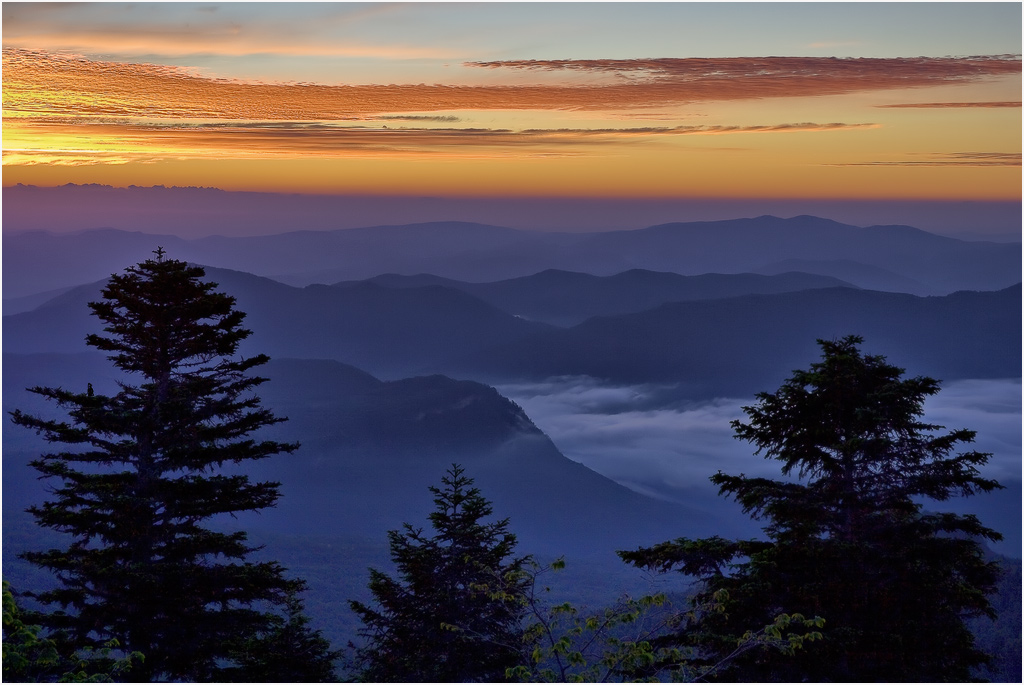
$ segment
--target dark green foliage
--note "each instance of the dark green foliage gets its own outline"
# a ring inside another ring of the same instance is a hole
[[[860,337],[850,336],[837,341],[820,341],[824,358],[806,371],[797,371],[775,394],[758,394],[758,405],[745,408],[749,422],[733,421],[737,437],[751,441],[764,456],[781,461],[785,481],[718,474],[711,478],[723,494],[733,495],[752,516],[765,521],[765,541],[679,540],[621,555],[633,564],[676,570],[699,577],[705,585],[700,598],[725,589],[730,597],[725,614],[711,615],[681,641],[703,643],[711,660],[726,652],[745,626],[763,624],[782,609],[825,618],[824,643],[785,661],[766,651],[738,660],[732,675],[740,680],[827,681],[961,681],[986,660],[964,622],[967,617],[991,615],[988,599],[997,578],[996,565],[985,560],[977,538],[1000,539],[999,534],[981,525],[975,517],[923,512],[921,502],[990,491],[1000,485],[978,474],[990,455],[971,451],[956,453],[959,444],[973,441],[973,431],[940,432],[943,427],[921,423],[924,399],[938,392],[938,382],[928,378],[903,378],[901,369],[859,351]]]
[[[519,592],[528,614],[523,642],[529,647],[522,664],[507,670],[509,676],[523,682],[690,682],[709,678],[726,668],[739,656],[752,650],[769,649],[792,655],[806,643],[821,640],[822,619],[779,614],[770,625],[744,633],[734,644],[732,652],[710,664],[698,663],[702,654],[699,649],[681,648],[662,638],[674,631],[687,630],[690,625],[708,613],[724,611],[722,601],[728,598],[725,591],[716,592],[709,602],[682,609],[676,608],[670,596],[661,592],[634,599],[623,595],[615,604],[595,613],[584,613],[569,602],[550,606],[544,599],[551,587],[538,591],[537,580],[548,570],[561,571],[566,563],[560,559],[547,568],[531,562],[527,574],[529,578],[525,593]]]
[[[361,632],[368,644],[356,652],[362,680],[384,682],[459,682],[504,680],[506,669],[519,663],[522,647],[521,619],[525,610],[520,597],[526,580],[523,568],[528,559],[513,557],[516,539],[508,530],[508,519],[484,522],[492,513],[492,507],[457,464],[442,479],[443,488],[431,487],[436,508],[429,517],[434,534],[427,537],[422,529],[405,524],[403,531],[388,531],[391,556],[398,569],[398,580],[372,568],[369,586],[377,605],[373,608],[355,600],[349,604],[366,626]]]
[[[40,636],[41,626],[26,624],[7,581],[3,581],[2,595],[3,613],[2,673],[4,682],[37,682],[47,675],[53,673],[58,669],[61,660],[56,644],[53,640]]]
[[[3,681],[8,682],[112,682],[123,677],[134,665],[144,661],[144,655],[137,652],[126,654],[116,659],[111,654],[121,646],[116,640],[110,640],[99,649],[83,648],[67,643],[64,635],[56,635],[57,639],[41,636],[41,626],[26,624],[8,581],[3,581]]]
[[[39,431],[49,442],[67,445],[66,450],[41,456],[31,465],[53,483],[53,499],[28,509],[38,524],[72,536],[68,547],[23,554],[30,562],[55,574],[61,586],[34,596],[45,605],[57,605],[58,611],[39,615],[39,622],[79,646],[99,649],[115,638],[124,650],[144,653],[145,661],[132,664],[126,676],[133,680],[171,679],[208,680],[220,678],[238,644],[273,629],[278,618],[269,609],[285,605],[303,583],[286,579],[279,563],[245,561],[253,550],[244,532],[220,532],[207,526],[213,517],[271,507],[278,498],[278,483],[250,481],[247,476],[222,470],[224,463],[237,464],[295,450],[298,445],[251,439],[249,433],[282,420],[263,408],[253,389],[265,380],[248,373],[268,360],[265,356],[234,359],[239,342],[251,333],[240,326],[245,315],[234,309],[234,298],[214,291],[216,284],[201,281],[203,269],[164,257],[161,249],[156,257],[111,277],[100,302],[89,304],[108,335],[89,335],[86,343],[105,352],[126,378],[115,396],[96,394],[90,383],[84,393],[43,386],[31,390],[68,411],[69,421],[46,419],[14,411],[14,423]]]

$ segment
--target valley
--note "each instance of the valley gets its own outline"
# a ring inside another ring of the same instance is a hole
[[[111,255],[141,254],[154,241],[211,260],[206,277],[235,298],[254,334],[241,346],[242,355],[270,354],[259,396],[288,422],[262,430],[270,439],[301,441],[300,450],[245,468],[252,477],[281,482],[282,502],[270,511],[220,523],[246,530],[267,546],[265,553],[311,581],[310,595],[335,644],[349,639],[355,624],[343,605],[346,598],[364,599],[366,565],[387,567],[383,531],[421,520],[431,506],[427,487],[453,462],[463,465],[502,516],[509,516],[522,550],[547,560],[565,556],[570,564],[555,589],[573,600],[597,605],[628,586],[640,592],[654,580],[624,568],[614,552],[681,536],[751,537],[760,530],[734,503],[719,497],[706,478],[718,471],[770,474],[773,468],[732,436],[728,424],[759,391],[777,386],[792,370],[815,358],[815,338],[833,339],[852,332],[865,336],[865,348],[915,373],[941,378],[951,389],[973,387],[972,403],[947,405],[944,418],[989,427],[996,437],[980,436],[982,448],[992,451],[1006,491],[950,504],[951,510],[975,512],[1007,537],[997,551],[1020,550],[1020,443],[1021,293],[1019,283],[1006,285],[1005,253],[961,244],[963,269],[945,269],[945,282],[915,266],[887,279],[897,292],[882,290],[846,262],[809,262],[799,236],[810,220],[803,217],[787,222],[775,253],[756,247],[717,258],[709,227],[650,228],[642,240],[605,236],[567,261],[532,274],[510,275],[543,265],[535,259],[508,262],[505,280],[467,281],[486,253],[524,244],[514,231],[459,226],[395,227],[385,240],[423,258],[415,263],[366,245],[370,233],[335,236],[290,234],[253,241],[229,241],[186,242],[106,231],[34,240],[66,240],[45,250],[74,255],[79,243]],[[23,390],[37,384],[115,392],[118,379],[104,358],[84,345],[85,334],[101,332],[86,303],[100,299],[103,280],[68,287],[42,258],[25,251],[26,240],[5,242],[5,279],[31,268],[39,292],[5,300],[3,400],[5,413],[17,408],[44,414],[55,409]],[[25,508],[47,496],[26,463],[45,448],[38,438],[7,424],[4,431],[5,577],[24,581],[31,570],[15,558],[14,545],[30,543]],[[369,278],[300,285],[302,277],[269,277],[312,249],[351,267],[320,270],[322,278],[374,273]],[[753,265],[755,255],[811,271],[701,273],[697,257],[680,258],[671,246],[691,238],[709,263],[721,269]],[[903,229],[870,229],[857,235],[867,251],[884,254],[897,242],[921,237]],[[470,241],[465,263],[435,247],[478,229],[487,237]],[[956,240],[921,238],[942,248],[929,259],[953,259]],[[941,293],[953,284],[975,283],[983,272],[990,288]],[[724,222],[723,234],[755,224]],[[608,274],[626,262],[646,265]],[[637,255],[664,255],[657,265]],[[685,578],[669,586],[684,592]]]

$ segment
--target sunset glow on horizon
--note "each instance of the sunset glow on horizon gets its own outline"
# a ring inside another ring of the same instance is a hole
[[[404,5],[319,3],[310,5],[145,3],[138,5],[5,3],[3,7],[3,185],[83,183],[198,186],[279,192],[452,195],[1019,200],[1021,193],[1021,36],[1005,24],[1020,21],[1019,4],[731,5],[732,14],[713,4],[598,4]],[[920,20],[921,28],[903,45],[892,22]],[[715,43],[702,35],[731,26]],[[764,37],[778,25],[775,43]]]

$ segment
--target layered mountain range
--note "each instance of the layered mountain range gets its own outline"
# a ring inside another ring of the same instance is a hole
[[[266,431],[276,439],[302,442],[299,451],[245,467],[252,477],[282,482],[281,504],[245,523],[250,528],[272,533],[373,537],[406,521],[421,521],[432,506],[428,489],[454,461],[463,464],[503,515],[513,517],[520,538],[534,551],[550,554],[608,553],[642,539],[649,544],[674,534],[682,521],[710,520],[701,505],[687,507],[642,496],[564,457],[518,406],[489,386],[438,375],[383,382],[356,368],[333,361],[284,359],[273,361],[260,371],[271,380],[260,388],[263,404],[290,420]],[[129,380],[112,372],[102,355],[4,354],[4,412],[15,409],[59,416],[55,409],[24,390],[38,384],[84,389],[91,382],[96,392],[116,392],[116,380]],[[9,425],[4,430],[4,509],[12,513],[45,498],[45,484],[36,481],[26,463],[48,447],[35,435]]]
[[[448,222],[326,231],[297,231],[266,236],[240,237],[213,236],[189,241],[178,237],[107,229],[57,235],[41,231],[4,234],[4,298],[22,297],[97,280],[130,264],[145,260],[159,244],[174,258],[271,277],[295,285],[367,279],[387,272],[406,275],[427,274],[471,282],[487,282],[531,275],[551,268],[607,276],[637,268],[687,275],[754,272],[772,274],[795,270],[838,278],[865,288],[894,290],[916,294],[944,294],[963,289],[1002,289],[1020,280],[1020,244],[962,241],[903,226],[857,227],[807,215],[788,219],[767,216],[725,221],[664,224],[643,229],[600,233],[547,233],[468,223]]]
[[[235,296],[253,334],[239,352],[270,354],[260,394],[266,406],[291,420],[269,429],[275,438],[302,442],[299,452],[257,464],[253,476],[282,482],[280,506],[237,523],[268,539],[321,540],[288,546],[283,563],[301,569],[337,569],[353,588],[365,583],[364,556],[348,554],[357,543],[383,557],[384,531],[405,521],[422,525],[431,507],[428,489],[453,461],[463,464],[501,516],[509,516],[525,551],[546,555],[597,556],[614,565],[613,551],[680,536],[757,534],[735,504],[718,498],[703,476],[670,502],[638,493],[566,457],[526,412],[491,386],[581,375],[612,385],[656,384],[663,406],[769,391],[819,356],[815,339],[861,334],[867,353],[884,355],[909,372],[949,380],[1021,377],[1021,245],[968,243],[904,227],[859,228],[812,217],[662,225],[637,231],[596,234],[542,234],[490,226],[451,223],[195,240],[109,230],[58,236],[39,232],[4,236],[3,410],[56,411],[24,389],[39,384],[116,393],[118,378],[104,357],[84,346],[85,335],[100,328],[87,303],[100,299],[105,276],[146,258],[160,244],[170,257],[202,263],[219,290]],[[9,424],[4,428],[4,530],[27,526],[23,509],[46,495],[27,462],[47,448],[37,436]],[[1002,499],[985,514],[1019,541],[1019,516],[1006,516]],[[4,573],[27,573],[7,555]],[[1019,483],[1011,483],[1010,499],[1019,502]]]
[[[944,379],[1014,377],[1020,374],[1021,285],[998,290],[925,297],[844,287],[817,288],[762,294],[786,281],[775,277],[743,275],[717,277],[724,293],[754,290],[754,294],[672,302],[680,276],[635,271],[611,277],[545,273],[517,281],[518,291],[505,284],[413,285],[406,279],[397,287],[380,284],[395,278],[301,288],[245,273],[209,268],[206,275],[236,297],[254,334],[242,347],[243,354],[262,352],[278,357],[338,360],[387,379],[440,373],[495,382],[565,375],[587,375],[620,383],[641,382],[677,383],[696,397],[751,394],[782,381],[788,372],[816,356],[815,340],[856,333],[868,339],[867,349],[888,355],[911,371]],[[20,353],[85,351],[84,335],[99,331],[99,322],[89,314],[87,303],[100,298],[101,282],[72,289],[33,310],[4,317],[4,351]],[[631,292],[637,309],[660,299],[666,302],[650,309],[592,317],[567,328],[530,320],[514,313],[530,306],[551,311],[570,309],[577,300],[581,311],[601,311],[601,290],[617,290],[619,297],[603,301],[607,311],[628,310]],[[503,286],[491,292],[503,293],[508,312],[469,293],[484,286]],[[666,294],[652,299],[646,291],[650,277],[665,277]],[[552,280],[572,284],[579,280],[593,285],[579,293],[550,286]],[[792,274],[788,283],[818,284],[814,277]]]

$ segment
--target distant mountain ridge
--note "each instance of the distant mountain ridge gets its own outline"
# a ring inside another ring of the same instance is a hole
[[[4,236],[4,297],[20,297],[96,280],[147,257],[160,244],[171,257],[276,278],[293,285],[367,279],[385,273],[408,275],[425,273],[468,282],[489,282],[526,276],[553,269],[605,276],[636,269],[683,274],[757,272],[783,260],[808,260],[819,264],[818,274],[846,279],[830,270],[829,263],[839,260],[883,270],[911,280],[922,293],[946,294],[961,289],[996,290],[1021,280],[1020,244],[959,241],[904,226],[857,227],[811,216],[784,218],[764,216],[723,221],[664,224],[643,229],[602,233],[544,233],[462,222],[446,222],[324,231],[297,231],[275,235],[231,238],[215,236],[193,240],[108,229],[61,235],[33,231]],[[876,284],[852,280],[852,284],[869,288]]]
[[[617,383],[678,382],[681,392],[695,397],[744,396],[778,385],[794,370],[817,356],[816,339],[834,339],[853,332],[865,338],[865,352],[884,355],[913,375],[929,375],[939,379],[1019,377],[1021,372],[1021,285],[994,292],[963,291],[944,296],[920,297],[906,294],[836,288],[665,304],[655,309],[627,315],[594,318],[566,330],[556,329],[487,351],[466,369],[486,377],[542,378],[559,375],[587,375]]]
[[[775,275],[794,272],[809,274],[825,274],[855,284],[864,289],[907,293],[917,295],[931,295],[942,294],[935,288],[929,287],[918,281],[879,267],[864,264],[847,259],[817,260],[789,258],[761,266],[755,272],[766,275]]]
[[[837,287],[664,303],[644,311],[594,317],[566,329],[520,318],[457,288],[434,284],[391,288],[369,280],[347,285],[297,288],[247,273],[210,268],[207,277],[236,298],[254,335],[242,345],[242,353],[267,352],[270,356],[338,360],[387,379],[440,373],[492,383],[566,375],[586,375],[622,383],[677,383],[682,394],[698,398],[748,395],[781,382],[790,372],[816,356],[815,339],[856,333],[866,337],[869,351],[876,350],[912,372],[942,379],[1020,377],[1021,365],[1021,285],[994,292],[965,292],[928,297]],[[71,290],[32,311],[4,317],[3,350],[18,353],[84,351],[84,335],[98,331],[98,320],[90,316],[86,303],[99,298],[101,282]]]
[[[241,346],[242,353],[266,352],[272,356],[339,360],[388,378],[444,372],[451,360],[503,342],[514,341],[548,327],[506,313],[460,290],[438,286],[403,289],[389,288],[366,281],[345,289],[319,285],[297,288],[270,279],[230,270],[207,268],[207,279],[219,283],[221,290],[236,296],[239,309],[247,313],[246,324],[255,334]],[[99,321],[90,315],[87,303],[101,298],[102,281],[74,289],[29,312],[4,317],[4,350],[14,352],[82,352],[86,333],[100,333]]]
[[[424,274],[412,276],[385,274],[367,280],[390,287],[404,288],[437,285],[464,291],[506,312],[527,319],[560,326],[572,326],[594,316],[605,316],[640,312],[673,301],[716,299],[756,293],[774,293],[826,287],[852,287],[849,283],[831,277],[792,272],[773,275],[745,274],[707,274],[692,276],[636,269],[605,277],[588,274],[551,269],[532,275],[488,283],[470,283]],[[359,282],[341,282],[334,287],[355,287]]]
[[[251,477],[282,482],[282,501],[276,508],[244,522],[245,528],[281,533],[376,537],[406,521],[421,521],[432,504],[426,487],[436,483],[450,463],[461,462],[502,514],[514,517],[516,532],[531,549],[548,553],[601,553],[611,558],[612,550],[639,541],[654,542],[683,530],[698,531],[707,517],[693,517],[701,503],[690,508],[642,496],[564,457],[519,407],[489,386],[438,375],[383,382],[354,367],[328,360],[275,359],[259,371],[271,380],[259,388],[263,405],[291,419],[264,431],[269,438],[301,441],[300,451],[245,466]],[[91,382],[99,393],[116,392],[116,376],[101,354],[71,355],[52,354],[16,355],[4,352],[4,410],[20,409],[50,414],[56,410],[23,390],[37,384],[83,389]],[[9,424],[4,429],[4,507],[8,514],[43,499],[43,487],[26,463],[47,448],[37,435]]]
[[[643,261],[646,268],[684,273],[757,271],[765,265],[785,259],[846,260],[884,269],[918,281],[942,294],[962,289],[999,289],[1020,280],[1020,250],[999,248],[990,243],[967,243],[925,232],[909,226],[872,226],[860,228],[813,216],[798,216],[787,219],[771,216],[711,222],[672,223],[655,226],[639,231],[621,231],[587,236],[587,249],[629,261]],[[996,273],[981,274],[981,268],[993,269]]]

